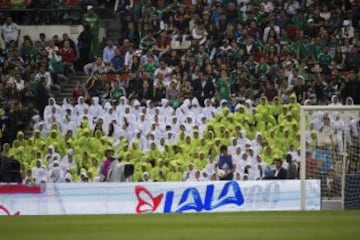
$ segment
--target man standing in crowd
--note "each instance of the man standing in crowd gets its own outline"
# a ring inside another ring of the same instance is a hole
[[[1,36],[5,43],[5,48],[8,49],[9,47],[11,42],[14,41],[17,48],[20,35],[20,30],[19,26],[15,23],[13,21],[11,17],[7,17],[5,24],[1,27]]]
[[[330,119],[329,117],[326,113],[323,117],[323,124],[317,134],[317,145],[315,155],[315,159],[321,162],[321,164],[320,173],[327,174],[332,167],[333,165],[333,161],[331,149],[335,146],[335,142],[334,131],[330,124]]]
[[[82,22],[83,26],[89,25],[92,35],[92,56],[97,56],[99,53],[99,36],[100,24],[100,20],[97,14],[95,13],[92,5],[88,5],[90,6],[87,6],[87,11],[82,17]]]
[[[225,172],[223,176],[219,176],[219,179],[222,180],[233,180],[233,174],[236,168],[236,166],[233,162],[232,157],[232,155],[228,153],[228,150],[226,146],[224,145],[223,144],[220,148],[220,155],[217,162],[218,168],[219,170],[223,170]]]

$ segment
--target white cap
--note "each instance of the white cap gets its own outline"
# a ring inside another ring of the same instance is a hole
[[[66,173],[65,176],[65,180],[73,181],[72,180],[72,175],[70,173]]]
[[[93,6],[92,5],[88,5],[87,8],[87,10],[89,10],[93,9]]]
[[[348,20],[344,20],[343,23],[344,26],[349,26],[350,25],[350,21]]]

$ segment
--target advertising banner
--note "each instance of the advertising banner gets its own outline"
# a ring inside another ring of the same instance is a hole
[[[55,215],[78,214],[132,214],[165,213],[212,212],[259,211],[300,210],[301,191],[300,186],[300,180],[283,180],[281,181],[244,181],[238,182],[234,181],[198,182],[172,182],[150,183],[73,183],[47,184],[41,192],[35,193],[0,193],[0,215]],[[306,210],[320,210],[320,180],[306,180]]]

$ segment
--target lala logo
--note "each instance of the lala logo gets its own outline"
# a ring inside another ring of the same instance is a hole
[[[5,207],[6,206],[0,205],[0,215],[2,215],[2,213],[6,216],[16,216],[20,215],[20,212],[18,211],[13,214],[9,213],[11,212]]]
[[[220,191],[215,191],[215,184],[210,184],[206,185],[204,194],[201,194],[197,188],[193,187],[185,188],[182,192],[178,201],[175,200],[175,191],[169,191],[153,196],[149,190],[143,186],[135,186],[135,193],[138,203],[135,211],[139,214],[156,212],[171,213],[179,213],[191,211],[199,212],[206,211],[211,211],[227,205],[241,206],[244,202],[243,195],[237,182],[233,181],[230,181],[225,183]],[[164,199],[163,209],[161,211],[157,211],[163,200]],[[215,196],[216,192],[220,192],[216,198]]]

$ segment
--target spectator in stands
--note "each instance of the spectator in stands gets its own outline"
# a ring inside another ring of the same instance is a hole
[[[77,81],[75,86],[74,86],[72,94],[73,94],[73,101],[74,103],[78,102],[78,98],[80,97],[84,97],[85,96],[85,92],[83,87],[81,83],[78,81]]]
[[[75,42],[69,37],[68,33],[63,33],[62,40],[59,44],[59,47],[62,48],[64,47],[64,44],[67,40],[69,43],[69,47],[73,49],[75,53],[75,56],[77,56],[77,47]]]
[[[94,12],[94,8],[92,5],[88,5],[87,7],[87,11],[81,18],[83,26],[89,26],[90,28],[91,33],[92,37],[92,46],[90,56],[97,56],[99,53],[99,39],[98,39],[100,27],[100,21],[98,15]]]
[[[74,68],[74,63],[76,55],[74,48],[71,47],[70,41],[66,40],[65,40],[63,44],[63,47],[59,49],[59,54],[62,58],[62,60],[64,64],[64,73],[67,77],[68,76],[75,71]]]
[[[39,36],[39,40],[40,38],[39,43],[40,49],[38,50],[45,49],[47,46],[48,48],[49,43],[47,39],[46,41],[46,37],[45,33],[40,33]]]
[[[53,83],[52,84],[52,79],[51,74],[47,71],[46,70],[45,66],[40,66],[39,71],[35,76],[35,80],[38,81],[43,80],[46,87],[46,89],[50,90]]]
[[[295,163],[294,162],[292,158],[292,156],[291,154],[287,154],[285,158],[287,165],[287,179],[297,179],[298,175],[298,170]]]
[[[108,40],[107,42],[107,46],[104,48],[103,53],[103,62],[106,64],[110,64],[112,60],[115,56],[116,50],[116,46],[114,46],[112,40]]]
[[[8,49],[10,46],[10,44],[13,40],[15,43],[15,48],[17,48],[20,35],[20,31],[21,31],[19,27],[16,23],[14,23],[11,17],[7,17],[6,21],[2,27],[1,28],[1,36],[5,43],[5,49]]]
[[[101,57],[97,57],[95,61],[87,64],[84,67],[84,71],[86,75],[90,76],[97,72],[101,74],[107,73],[106,72],[106,66]]]
[[[236,166],[233,162],[232,157],[232,155],[228,153],[228,150],[226,146],[224,145],[223,144],[220,148],[220,155],[218,159],[217,164],[218,168],[224,171],[225,172],[224,176],[220,177],[219,176],[220,180],[231,180],[234,178],[233,174],[234,170],[235,172]]]
[[[118,73],[123,69],[124,63],[124,58],[122,54],[121,55],[121,51],[120,49],[116,49],[115,51],[115,55],[111,60],[111,65],[115,71],[117,73]]]
[[[101,73],[96,71],[92,76],[90,76],[86,83],[86,86],[87,92],[90,98],[100,96],[104,97],[105,94],[106,96],[106,84],[101,74]]]
[[[274,175],[274,179],[287,179],[288,173],[287,175],[287,170],[284,169],[282,165],[283,165],[283,163],[281,159],[276,159],[274,160],[275,166]]]
[[[113,83],[112,90],[110,92],[110,97],[112,102],[117,103],[119,102],[120,98],[126,96],[126,91],[124,87],[117,81],[116,81],[114,82]]]
[[[180,92],[177,85],[178,84],[176,80],[174,78],[170,83],[166,91],[166,99],[169,100],[171,106],[178,106],[180,102]]]
[[[94,56],[91,53],[93,38],[93,36],[89,25],[84,25],[84,29],[80,34],[78,38],[79,59],[79,68],[83,69],[82,68],[92,60],[90,59]]]
[[[318,132],[317,133],[317,145],[316,147],[317,149],[315,153],[315,159],[321,162],[321,167],[320,171],[323,173],[327,174],[333,165],[333,157],[331,153],[331,151],[335,146],[335,138],[334,131],[331,127],[331,122],[329,117],[326,113],[322,118],[322,122],[320,126],[321,126]]]

